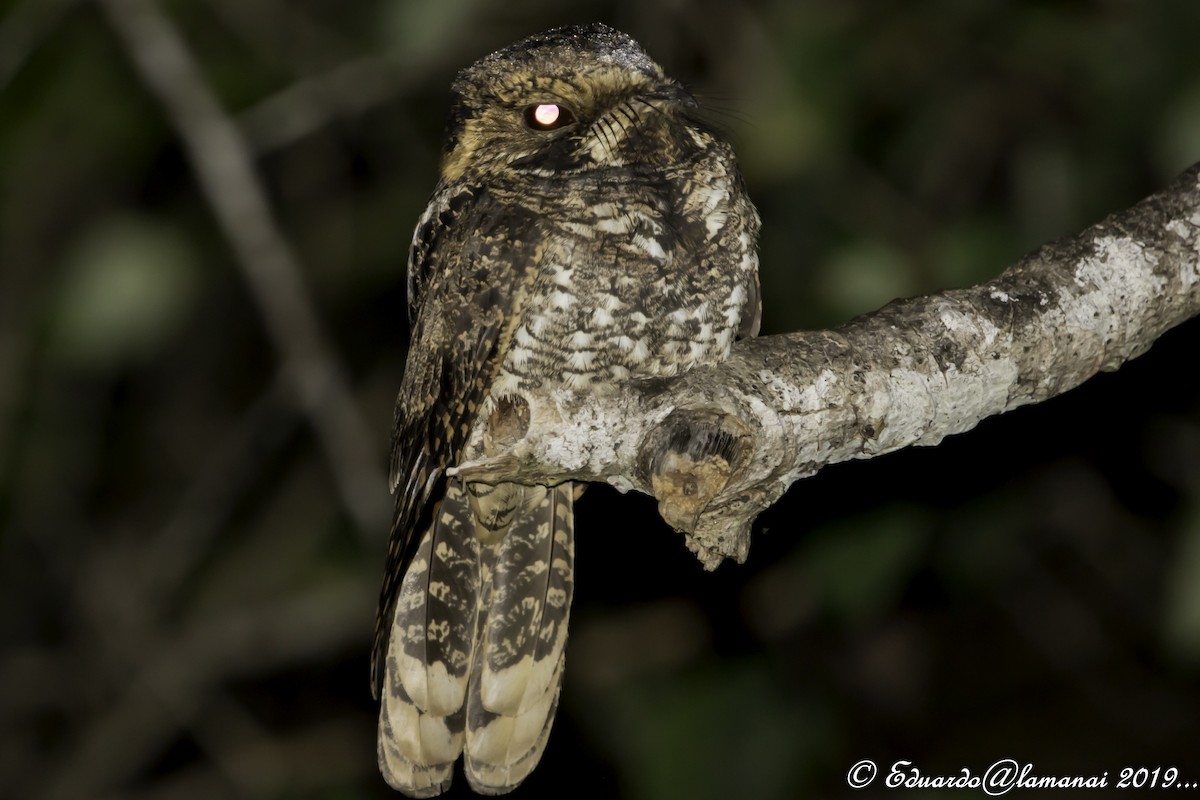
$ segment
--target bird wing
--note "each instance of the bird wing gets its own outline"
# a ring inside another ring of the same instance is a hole
[[[420,544],[419,532],[430,526],[445,488],[445,470],[456,462],[507,348],[536,270],[538,242],[534,220],[507,203],[501,214],[492,195],[485,187],[439,187],[417,229],[409,263],[409,311],[412,333],[405,371],[396,406],[390,465],[390,483],[396,499],[377,614],[371,662],[372,694],[379,698],[389,634],[401,581]]]

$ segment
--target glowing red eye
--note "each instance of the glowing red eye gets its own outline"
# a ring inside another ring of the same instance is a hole
[[[555,103],[543,103],[528,106],[524,112],[525,123],[533,130],[546,131],[564,127],[573,123],[575,119],[573,115],[567,108]]]
[[[553,127],[560,117],[560,110],[558,106],[551,104],[537,105],[533,111],[533,118],[536,123],[547,128]]]

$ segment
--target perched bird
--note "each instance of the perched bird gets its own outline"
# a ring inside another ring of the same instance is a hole
[[[410,348],[396,407],[390,476],[396,502],[372,655],[372,688],[380,701],[378,756],[387,783],[413,797],[432,797],[447,789],[460,753],[469,785],[482,794],[508,793],[530,773],[544,752],[560,689],[573,583],[575,486],[484,485],[446,476],[474,432],[489,421],[520,415],[520,393],[566,391],[584,400],[633,379],[672,375],[725,358],[735,337],[756,334],[760,315],[756,247],[759,223],[728,144],[698,119],[696,101],[628,36],[601,24],[553,29],[491,54],[460,73],[453,84],[440,179],[413,236],[408,273]]]

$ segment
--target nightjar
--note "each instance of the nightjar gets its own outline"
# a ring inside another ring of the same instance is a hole
[[[412,797],[430,797],[447,789],[460,753],[468,782],[478,793],[497,794],[513,790],[536,765],[544,749],[557,705],[573,588],[574,504],[581,487],[467,484],[447,475],[478,428],[514,409],[521,393],[568,392],[582,401],[633,379],[669,376],[725,358],[735,337],[756,334],[760,315],[756,246],[759,223],[728,144],[698,119],[696,101],[628,36],[601,24],[553,29],[491,54],[460,73],[453,84],[440,179],[414,234],[407,274],[411,344],[396,407],[390,477],[396,502],[372,655],[372,690],[381,700],[377,757],[387,783]]]

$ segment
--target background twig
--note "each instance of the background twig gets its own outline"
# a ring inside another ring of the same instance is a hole
[[[387,506],[380,488],[384,483],[374,442],[379,440],[370,434],[322,328],[303,282],[298,262],[276,222],[254,173],[249,150],[237,129],[201,78],[179,33],[152,0],[97,0],[122,40],[145,85],[156,95],[185,145],[198,178],[242,268],[299,403],[322,442],[343,499],[363,535],[374,539],[387,520]]]

